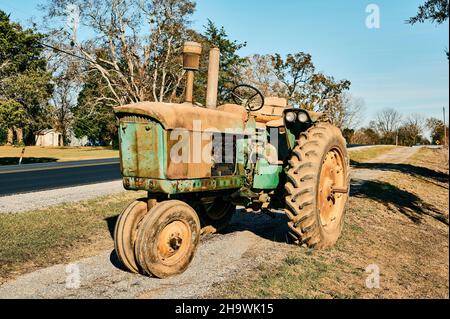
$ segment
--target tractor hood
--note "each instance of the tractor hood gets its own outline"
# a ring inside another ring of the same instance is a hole
[[[156,102],[142,102],[126,105],[114,108],[114,111],[119,118],[126,115],[139,115],[149,117],[159,122],[166,130],[183,129],[193,131],[194,127],[195,121],[202,121],[195,126],[197,131],[199,124],[202,131],[207,130],[219,132],[225,132],[229,130],[244,129],[244,121],[242,115],[235,112],[231,113],[232,112],[204,108],[195,106],[191,103],[175,104]]]

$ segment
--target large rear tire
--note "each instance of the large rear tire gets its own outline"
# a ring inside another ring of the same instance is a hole
[[[200,221],[194,209],[185,203],[177,200],[170,200],[155,205],[144,218],[141,223],[138,230],[135,246],[135,254],[137,261],[145,274],[155,276],[159,278],[164,278],[180,274],[186,270],[193,258],[200,238]]]
[[[286,213],[290,220],[288,224],[291,235],[296,243],[320,249],[328,248],[334,245],[340,236],[343,225],[345,209],[348,200],[350,187],[349,180],[349,160],[346,148],[346,142],[338,128],[328,123],[319,123],[300,135],[297,145],[294,149],[289,164],[285,188],[287,193],[286,200]]]

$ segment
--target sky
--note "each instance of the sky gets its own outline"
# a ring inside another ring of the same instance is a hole
[[[279,53],[283,55],[301,51],[310,53],[318,70],[339,79],[347,79],[352,82],[351,93],[365,100],[364,120],[362,124],[366,125],[382,108],[393,107],[405,116],[414,113],[442,118],[442,107],[446,107],[448,112],[449,90],[449,66],[445,51],[448,47],[449,29],[448,22],[441,25],[435,25],[430,23],[411,25],[405,23],[406,19],[416,14],[418,6],[425,0],[349,0],[343,1],[329,0],[197,0],[197,9],[192,20],[193,29],[203,31],[208,19],[220,26],[224,27],[230,38],[248,44],[238,53],[243,56],[254,54]],[[13,20],[29,25],[30,17],[39,18],[42,14],[37,8],[38,4],[45,3],[45,0],[0,0],[0,9],[9,12]],[[379,9],[379,28],[367,28],[366,20],[374,11],[367,12],[368,6],[373,4]]]

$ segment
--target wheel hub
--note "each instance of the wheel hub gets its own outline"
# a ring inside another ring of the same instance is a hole
[[[188,225],[181,221],[174,221],[164,227],[159,236],[157,246],[159,256],[162,262],[166,264],[174,264],[189,250],[191,233],[190,229]]]
[[[331,149],[326,155],[322,165],[320,178],[318,199],[320,214],[320,218],[322,226],[326,227],[331,225],[336,220],[338,220],[343,211],[344,199],[344,194],[347,187],[346,182],[346,177],[344,173],[344,160],[338,149]]]

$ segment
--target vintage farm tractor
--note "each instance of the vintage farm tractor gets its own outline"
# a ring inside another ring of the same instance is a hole
[[[257,89],[247,85],[239,85],[230,92],[235,104],[216,105],[220,51],[213,47],[209,54],[209,62],[206,107],[202,107],[193,101],[194,72],[198,70],[202,47],[193,41],[184,44],[184,67],[187,72],[185,102],[180,104],[145,102],[117,107],[115,111],[119,124],[121,169],[124,187],[128,190],[145,190],[149,195],[130,204],[118,218],[115,230],[115,250],[121,262],[129,271],[164,278],[181,273],[186,270],[195,253],[202,230],[206,227],[220,230],[227,226],[238,205],[244,207],[247,212],[259,212],[271,209],[284,209],[288,217],[289,234],[295,243],[317,248],[328,248],[336,242],[342,230],[345,208],[349,195],[349,162],[345,141],[339,129],[329,123],[324,115],[288,106],[286,99],[265,97]]]

